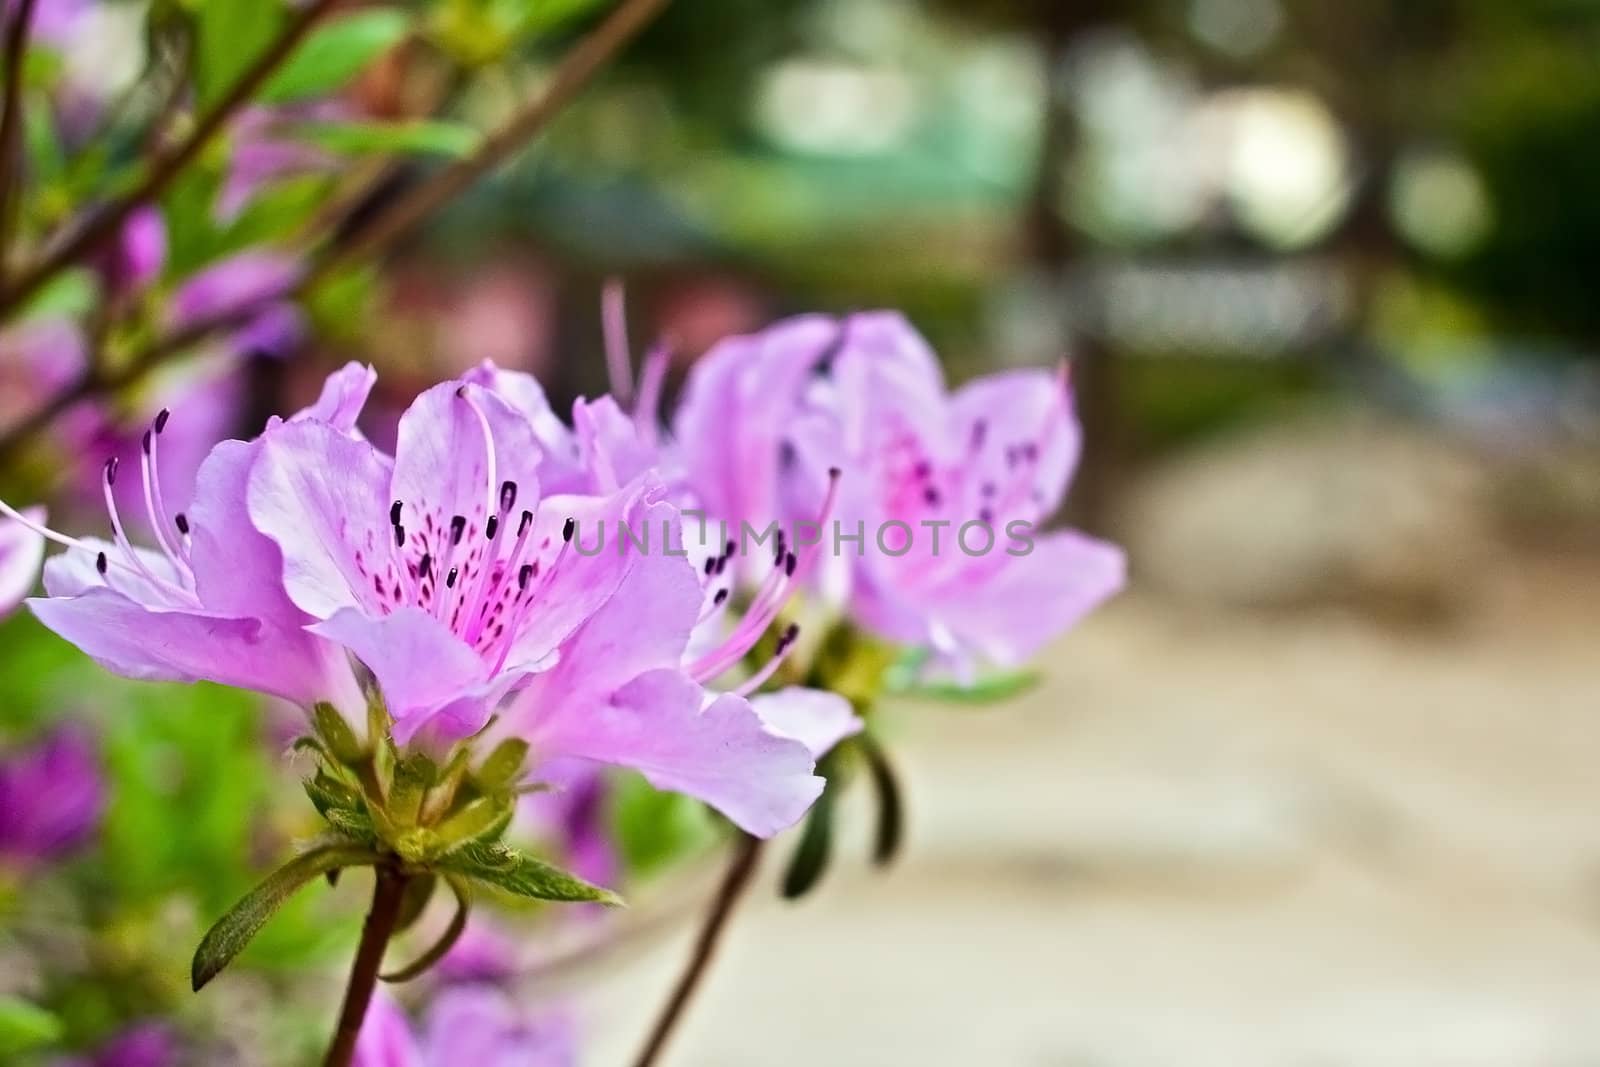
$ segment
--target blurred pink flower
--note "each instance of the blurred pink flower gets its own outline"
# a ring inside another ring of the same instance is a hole
[[[509,994],[489,985],[465,985],[447,988],[436,996],[427,1009],[418,1035],[397,1003],[383,990],[374,997],[358,1040],[352,1067],[453,1067],[461,1063],[475,1067],[575,1067],[579,1059],[574,1026],[564,1014],[534,1013],[518,1007]]]
[[[305,328],[300,313],[289,298],[301,274],[301,264],[291,256],[265,249],[249,249],[216,262],[190,277],[174,292],[168,310],[168,325],[173,331],[237,314],[242,318],[231,334],[230,347],[236,353],[284,354],[298,342]]]
[[[83,731],[74,727],[59,727],[32,746],[0,757],[0,865],[28,869],[62,857],[80,848],[96,832],[105,802],[104,787],[93,743]]]
[[[694,367],[673,426],[689,489],[713,516],[757,526],[807,517],[828,485],[827,470],[844,470],[833,529],[819,532],[828,544],[821,581],[838,584],[851,619],[883,638],[931,648],[959,666],[976,659],[1008,665],[1023,661],[1122,587],[1125,565],[1120,549],[1071,530],[1042,534],[1036,528],[1058,508],[1077,461],[1081,440],[1065,376],[1041,371],[1013,371],[982,378],[950,393],[927,342],[898,314],[877,312],[836,319],[812,315],[785,321],[759,334],[723,341]]]
[[[45,546],[44,538],[36,532],[34,527],[46,521],[45,509],[38,507],[24,509],[23,515],[31,525],[0,517],[0,619],[9,615],[32,590],[39,577]]]

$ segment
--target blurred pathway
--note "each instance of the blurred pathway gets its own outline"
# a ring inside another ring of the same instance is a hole
[[[667,1063],[681,1067],[944,1067],[1391,1067],[1575,1067],[1600,1063],[1600,573],[1569,561],[1528,564],[1474,598],[1479,607],[1445,628],[1418,632],[1345,616],[1207,617],[1132,596],[1058,646],[1047,685],[1007,709],[899,708],[893,714],[914,820],[906,861],[887,878],[871,878],[847,858],[819,896],[798,909],[763,895],[746,912]],[[588,1003],[594,1067],[625,1064],[685,947],[681,935],[652,948],[642,964],[606,977]]]

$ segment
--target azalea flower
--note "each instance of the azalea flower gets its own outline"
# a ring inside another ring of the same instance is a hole
[[[105,790],[92,741],[79,729],[64,727],[54,730],[35,745],[0,758],[0,866],[27,869],[72,853],[95,834],[105,804]]]
[[[274,251],[258,248],[237,253],[216,262],[190,277],[174,291],[168,312],[168,328],[178,330],[238,314],[243,320],[230,332],[229,347],[235,353],[285,354],[298,342],[304,330],[303,318],[288,298],[303,270],[295,258]]]
[[[103,1044],[90,1055],[75,1056],[55,1061],[52,1067],[176,1067],[182,1060],[178,1041],[169,1027],[160,1021],[148,1021],[129,1026]]]
[[[114,457],[104,468],[101,485],[114,538],[76,538],[59,532],[0,501],[0,514],[69,549],[45,562],[44,581],[48,596],[28,601],[39,620],[110,670],[132,678],[183,681],[210,680],[283,697],[306,707],[323,700],[351,710],[364,706],[356,680],[340,650],[304,630],[308,619],[283,593],[281,556],[274,545],[250,524],[245,498],[248,475],[263,442],[226,441],[216,446],[199,469],[191,508],[174,511],[166,497],[160,475],[162,442],[171,422],[184,414],[162,411],[142,436],[138,471],[124,470]],[[330,377],[317,404],[293,417],[283,428],[314,422],[347,435],[374,378],[370,370],[353,363]],[[154,549],[132,544],[115,493],[119,479],[136,480]]]
[[[689,639],[708,611],[706,578],[669,533],[681,529],[681,517],[648,474],[603,495],[541,495],[537,425],[494,391],[464,380],[424,392],[401,419],[395,456],[310,420],[267,434],[248,481],[249,519],[282,553],[284,591],[312,621],[306,630],[344,647],[370,671],[385,702],[396,743],[436,751],[481,733],[485,746],[510,737],[527,742],[541,759],[574,758],[638,769],[657,785],[704,799],[751,833],[767,836],[797,821],[821,791],[811,748],[766,723],[744,690],[717,694],[705,688],[751,651],[775,617],[796,564],[781,568],[763,603],[716,647],[690,662]],[[616,535],[624,528],[656,539],[642,547]],[[842,707],[833,732],[850,728],[849,708]]]
[[[439,994],[428,1008],[420,1033],[414,1031],[403,1011],[387,993],[380,991],[369,1009],[356,1046],[352,1067],[447,1067],[465,1063],[480,1067],[576,1067],[578,1056],[575,1030],[565,1015],[536,1015],[519,1006],[507,993],[486,984],[451,987]]]
[[[337,157],[324,150],[294,138],[294,126],[303,122],[334,121],[350,118],[350,108],[336,101],[314,101],[278,107],[257,106],[244,109],[232,124],[233,147],[224,181],[215,207],[218,222],[233,222],[259,194],[276,182],[295,176],[334,172],[338,165]]]
[[[806,516],[827,487],[826,470],[845,470],[832,528],[816,531],[827,544],[820,584],[841,601],[853,622],[887,640],[931,647],[959,667],[979,660],[1008,665],[1020,663],[1119,589],[1124,581],[1124,557],[1117,547],[1070,530],[1044,533],[1037,528],[1058,508],[1078,458],[1082,440],[1065,374],[1018,370],[987,376],[950,393],[931,348],[900,315],[880,311],[839,319],[807,315],[715,346],[693,370],[673,428],[688,487],[713,516],[762,527]]]

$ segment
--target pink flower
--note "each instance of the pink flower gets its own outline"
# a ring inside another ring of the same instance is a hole
[[[721,643],[695,660],[688,657],[689,638],[708,610],[707,580],[681,549],[681,517],[648,474],[600,495],[541,494],[538,422],[481,384],[449,382],[423,393],[402,418],[394,459],[325,425],[306,421],[268,434],[248,480],[249,519],[283,554],[283,590],[312,621],[306,630],[345,648],[370,670],[386,702],[396,742],[438,750],[481,731],[499,711],[485,744],[509,735],[526,740],[541,759],[575,758],[639,769],[657,785],[702,798],[754,834],[769,835],[797,821],[822,789],[807,745],[769,727],[743,691],[715,694],[705,688],[753,648],[782,605],[792,562],[755,611]],[[618,535],[624,528],[647,539],[643,547]]]
[[[0,757],[0,864],[28,868],[62,857],[81,847],[96,832],[104,805],[104,787],[93,744],[81,730],[60,727],[32,747]]]
[[[301,265],[290,256],[264,249],[249,249],[218,261],[196,273],[177,288],[170,302],[168,327],[176,330],[237,314],[243,319],[233,330],[230,345],[233,352],[281,354],[295,346],[305,328],[299,312],[288,298],[300,276]]]
[[[827,488],[827,469],[844,470],[833,527],[824,531],[823,584],[837,586],[853,622],[891,641],[931,647],[959,665],[977,659],[1008,665],[1023,661],[1122,587],[1125,565],[1120,549],[1074,531],[1040,532],[1038,527],[1058,508],[1077,461],[1082,439],[1065,377],[1040,371],[1013,371],[982,378],[949,393],[932,350],[897,313],[877,312],[835,320],[815,315],[789,320],[756,335],[722,341],[695,367],[674,425],[688,488],[713,516],[755,525],[806,518]]]
[[[579,1060],[574,1028],[564,1015],[536,1014],[519,1007],[508,994],[486,984],[451,987],[438,995],[427,1010],[419,1036],[395,1001],[383,990],[374,998],[359,1036],[353,1062],[354,1067],[452,1067],[457,1064],[470,1064],[474,1067],[575,1067]]]
[[[283,592],[281,557],[275,545],[250,524],[245,498],[248,475],[264,441],[226,441],[216,446],[199,469],[192,506],[184,512],[169,508],[160,478],[162,437],[175,415],[162,411],[142,439],[137,473],[112,460],[106,466],[102,483],[113,539],[67,537],[1,502],[0,513],[69,549],[44,564],[46,596],[28,602],[41,621],[113,672],[136,678],[184,681],[209,680],[281,696],[305,706],[324,700],[355,710],[363,703],[353,675],[338,649],[304,630],[308,619]],[[292,418],[282,429],[313,421],[346,434],[373,380],[370,370],[353,364],[330,377],[318,404]],[[129,539],[114,491],[119,478],[135,479],[155,548],[136,547]]]

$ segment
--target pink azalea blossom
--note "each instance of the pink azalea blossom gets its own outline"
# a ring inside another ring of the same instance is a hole
[[[835,319],[812,315],[783,322],[760,334],[730,339],[716,346],[695,368],[673,426],[689,488],[713,516],[755,525],[806,517],[826,487],[826,469],[845,471],[833,526],[820,532],[826,545],[824,571],[833,576],[853,621],[889,640],[931,647],[958,665],[977,659],[1003,664],[1020,663],[1119,589],[1124,581],[1124,557],[1118,548],[1071,530],[1045,533],[1038,528],[1058,508],[1078,458],[1082,440],[1065,375],[1017,370],[982,378],[950,393],[930,347],[901,316],[880,312]]]
[[[219,222],[232,222],[262,192],[276,182],[295,176],[333,172],[338,166],[338,157],[293,137],[293,126],[300,122],[334,120],[348,117],[350,109],[335,101],[316,101],[279,107],[254,107],[244,110],[233,123],[233,147],[226,176],[218,196],[216,214]]]
[[[213,263],[186,280],[174,293],[169,308],[169,327],[176,330],[237,314],[243,319],[232,331],[229,347],[236,353],[284,354],[298,342],[305,328],[300,313],[288,298],[299,278],[302,267],[293,257],[265,249],[249,249]]]
[[[249,519],[281,549],[286,595],[313,620],[307,630],[345,648],[370,670],[390,712],[396,742],[438,749],[482,731],[499,712],[486,744],[508,735],[522,738],[542,759],[576,758],[638,769],[658,785],[710,802],[751,833],[769,835],[797,821],[822,789],[807,745],[768,726],[743,690],[718,694],[705,689],[751,650],[775,617],[796,566],[781,567],[760,605],[724,641],[691,662],[688,640],[708,611],[707,579],[668,532],[681,529],[681,517],[648,474],[599,495],[541,495],[541,448],[536,423],[488,387],[451,381],[423,393],[402,418],[393,460],[367,443],[310,421],[267,434],[249,479]],[[651,539],[646,549],[617,536],[624,526]]]
[[[182,1060],[178,1041],[169,1027],[160,1021],[147,1021],[130,1026],[114,1036],[89,1055],[72,1057],[54,1062],[53,1067],[176,1067]]]
[[[210,680],[280,696],[305,706],[324,699],[354,711],[364,706],[355,678],[340,650],[306,631],[307,618],[283,592],[282,560],[275,545],[250,524],[245,497],[249,472],[264,446],[262,439],[217,444],[200,468],[190,509],[178,512],[167,501],[160,476],[162,443],[170,422],[184,416],[162,411],[142,438],[137,472],[112,459],[106,466],[101,483],[114,538],[74,538],[47,528],[0,501],[0,513],[69,549],[44,564],[46,596],[28,602],[42,622],[113,672],[136,678],[182,681]],[[331,376],[318,403],[269,433],[312,422],[349,435],[354,417],[374,378],[369,369],[353,364]],[[155,548],[136,547],[129,538],[114,489],[121,479],[135,481]]]
[[[519,1006],[507,993],[486,984],[451,987],[439,994],[427,1010],[420,1033],[416,1032],[397,1003],[383,990],[373,999],[358,1039],[352,1067],[453,1067],[457,1064],[470,1064],[474,1067],[575,1067],[578,1062],[576,1032],[565,1014],[535,1014]]]
[[[30,868],[66,855],[81,847],[96,832],[105,802],[105,790],[93,744],[81,730],[65,726],[52,732],[34,746],[0,757],[0,866]]]

